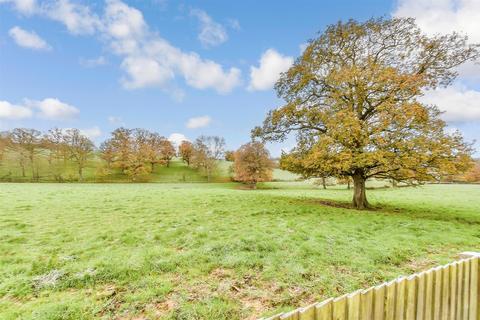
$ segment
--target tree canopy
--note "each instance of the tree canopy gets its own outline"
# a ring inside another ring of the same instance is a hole
[[[270,158],[270,154],[263,144],[259,142],[251,142],[241,146],[234,154],[234,163],[233,168],[235,180],[248,184],[255,189],[257,182],[270,181],[272,178],[274,163]]]
[[[251,134],[266,141],[282,141],[295,132],[297,140],[297,146],[283,158],[294,171],[306,175],[346,177],[352,177],[354,181],[353,205],[360,209],[368,206],[365,191],[365,181],[370,178],[392,179],[412,183],[418,183],[438,179],[441,175],[465,170],[470,163],[470,146],[465,143],[458,132],[450,134],[445,131],[446,123],[440,119],[441,112],[436,106],[423,104],[418,100],[426,91],[450,85],[457,75],[456,67],[479,57],[479,45],[469,44],[466,37],[456,33],[445,35],[428,36],[423,34],[412,18],[381,18],[360,22],[352,20],[331,25],[315,39],[311,40],[307,48],[288,71],[282,74],[275,87],[278,95],[286,101],[285,105],[269,112],[262,126],[254,129]]]
[[[218,165],[218,161],[222,159],[225,149],[225,142],[224,138],[217,136],[206,136],[202,135],[196,139],[193,145],[193,154],[191,160],[192,166],[203,171],[207,177],[207,181],[210,182],[215,170],[216,170]]]

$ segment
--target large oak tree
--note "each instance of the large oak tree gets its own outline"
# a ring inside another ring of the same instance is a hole
[[[463,63],[479,58],[479,45],[468,44],[467,38],[456,33],[429,37],[423,34],[412,18],[399,18],[389,19],[379,18],[360,23],[352,20],[330,26],[317,38],[311,41],[306,49],[289,70],[282,74],[275,87],[278,95],[286,101],[285,105],[270,112],[262,126],[253,130],[253,137],[260,137],[265,141],[282,141],[296,132],[297,145],[289,155],[293,167],[298,168],[297,172],[353,178],[354,184],[353,206],[360,209],[368,207],[365,191],[365,181],[370,178],[378,178],[415,183],[437,179],[442,175],[465,169],[469,161],[470,148],[458,133],[448,134],[445,130],[446,123],[439,118],[441,114],[438,107],[421,103],[419,99],[426,91],[450,85],[457,75],[456,68]]]

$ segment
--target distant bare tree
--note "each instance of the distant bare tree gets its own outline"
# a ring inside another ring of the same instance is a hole
[[[38,168],[36,165],[37,155],[41,148],[41,132],[37,130],[33,129],[21,128],[16,128],[11,131],[10,137],[11,142],[10,147],[17,153],[20,166],[22,170],[22,176],[25,177],[26,175],[26,167],[29,163],[31,169],[32,177],[33,181],[38,179]]]
[[[0,162],[2,161],[7,149],[10,144],[10,140],[9,133],[7,132],[0,132]]]
[[[115,155],[112,143],[108,140],[101,143],[99,148],[100,152],[100,157],[105,161],[107,165],[107,169],[110,169],[114,160]]]
[[[64,130],[57,128],[53,128],[46,133],[43,137],[42,142],[43,148],[45,148],[47,152],[47,160],[49,165],[50,171],[56,181],[63,181],[62,175],[69,157],[68,151],[66,145]]]
[[[67,129],[65,133],[65,139],[66,147],[70,155],[70,157],[76,164],[78,169],[79,181],[83,181],[83,170],[85,167],[89,158],[92,154],[94,149],[94,145],[92,141],[87,137],[81,134],[80,130],[76,129]]]
[[[204,171],[207,177],[207,181],[210,182],[213,174],[218,164],[218,160],[222,159],[224,152],[225,146],[225,142],[224,138],[216,136],[201,136],[197,138],[194,144],[194,151],[192,159],[192,163],[195,168],[199,169]]]

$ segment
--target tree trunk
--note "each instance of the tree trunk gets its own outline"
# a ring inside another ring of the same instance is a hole
[[[154,164],[156,163],[152,162],[151,163],[151,172],[154,172]]]
[[[353,175],[354,189],[353,202],[352,200],[353,206],[357,209],[364,209],[369,207],[369,205],[366,196],[365,182],[366,180],[363,174],[360,170],[356,170],[355,174]]]
[[[326,186],[326,178],[324,177],[322,177],[322,183],[323,189],[327,189]]]
[[[83,180],[83,169],[81,166],[78,168],[79,180],[81,183]]]
[[[347,189],[350,190],[350,181],[348,178],[347,183]]]
[[[32,177],[33,181],[35,178],[35,168],[33,158],[30,158],[31,165]]]

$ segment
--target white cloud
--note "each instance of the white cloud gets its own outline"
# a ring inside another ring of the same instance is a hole
[[[119,125],[123,126],[124,124],[124,123],[121,117],[114,116],[110,116],[107,118],[109,123],[115,125]]]
[[[201,116],[199,117],[195,117],[188,119],[187,124],[186,122],[186,127],[190,129],[195,129],[204,127],[208,126],[211,122],[211,117],[207,116]]]
[[[234,30],[238,31],[241,30],[241,26],[238,20],[236,19],[228,19],[228,23],[229,27],[233,29]]]
[[[414,17],[419,27],[426,33],[430,35],[451,33],[455,31],[467,35],[470,43],[480,43],[480,27],[477,25],[480,20],[480,1],[476,0],[440,0],[436,1],[430,0],[399,0],[398,5],[392,15],[399,17]],[[480,66],[472,62],[467,62],[457,68],[461,78],[467,78],[471,80],[480,80]]]
[[[80,133],[88,138],[92,140],[94,140],[98,138],[103,134],[101,130],[98,126],[94,126],[94,127],[82,129],[80,129]]]
[[[91,68],[99,66],[106,65],[107,63],[107,59],[103,56],[98,56],[100,57],[89,59],[85,59],[81,58],[79,61],[81,65],[87,68]]]
[[[252,91],[257,90],[267,90],[272,88],[277,80],[278,80],[281,73],[287,71],[293,63],[293,58],[288,56],[284,56],[279,53],[273,49],[269,49],[264,52],[261,58],[259,67],[251,66],[250,71],[250,83],[247,89]]]
[[[50,45],[33,31],[28,31],[16,26],[9,30],[9,34],[15,42],[19,46],[36,50],[51,50]]]
[[[224,27],[220,24],[214,21],[205,11],[198,9],[191,9],[190,14],[198,19],[200,23],[200,32],[198,38],[202,45],[206,47],[210,47],[219,45],[223,43],[228,40],[228,35]],[[239,27],[238,20],[236,25]]]
[[[110,46],[115,53],[124,57],[121,66],[128,76],[122,79],[122,83],[126,89],[134,89],[155,86],[170,90],[170,83],[177,75],[181,75],[189,86],[199,89],[213,88],[220,93],[227,93],[240,83],[240,70],[236,68],[230,68],[227,72],[218,64],[210,60],[203,59],[197,54],[193,52],[187,53],[173,46],[167,41],[156,34],[149,31],[140,11],[120,1],[112,0],[107,3],[105,19],[105,26],[106,34],[110,41]]]
[[[0,3],[12,3],[17,11],[21,12],[20,13],[29,15],[33,13],[36,9],[37,8],[36,4],[36,0],[0,0]]]
[[[44,15],[52,19],[63,23],[72,34],[93,34],[98,29],[102,27],[101,22],[97,16],[90,11],[89,7],[79,4],[73,3],[68,0],[59,0],[50,2],[41,8],[40,14]]]
[[[118,0],[108,0],[105,10],[104,22],[107,34],[111,36],[114,39],[121,41],[129,40],[138,41],[147,33],[147,26],[145,21],[144,21],[142,12]]]
[[[186,94],[185,91],[179,88],[174,88],[171,90],[169,90],[169,92],[171,96],[175,102],[180,103],[184,100]]]
[[[478,23],[480,20],[480,1],[476,0],[399,0],[398,5],[393,14],[394,16],[409,17],[415,17],[418,25],[428,34],[449,33],[456,31],[468,34],[470,41],[476,43],[480,43],[480,30]]]
[[[123,70],[129,74],[129,78],[123,79],[123,84],[125,88],[134,89],[157,85],[162,86],[174,77],[174,73],[172,70],[156,61],[155,59],[147,57],[128,57],[123,60],[122,65]]]
[[[167,139],[175,145],[175,147],[181,146],[179,145],[183,142],[181,141],[189,141],[189,140],[184,134],[178,133],[172,133]]]
[[[97,30],[102,29],[102,23],[98,16],[91,11],[89,7],[78,3],[74,3],[69,0],[59,0],[45,1],[38,5],[36,0],[0,0],[0,3],[12,3],[17,11],[21,13],[30,15],[35,14],[63,23],[72,34],[92,34]]]
[[[414,17],[418,25],[426,34],[430,35],[451,33],[455,31],[468,35],[470,43],[480,43],[480,29],[477,24],[480,20],[480,1],[476,0],[399,0],[396,8],[393,13],[393,16],[402,17]],[[444,88],[427,92],[421,100],[423,102],[437,105],[440,109],[445,112],[442,117],[445,120],[451,122],[461,122],[476,121],[480,120],[480,92],[464,86],[460,84],[460,81],[467,80],[471,83],[480,80],[480,66],[471,61],[458,67],[459,77],[459,82],[452,87]]]
[[[71,119],[75,117],[79,114],[79,110],[75,107],[61,101],[55,98],[47,98],[40,101],[26,99],[25,101],[27,106],[40,110],[37,114],[40,118],[51,120],[66,120]]]
[[[14,105],[7,101],[0,101],[0,119],[15,120],[30,118],[34,115],[33,114],[32,110],[27,107],[20,105]]]
[[[157,33],[150,30],[143,17],[142,12],[119,0],[107,0],[103,16],[99,17],[91,11],[88,6],[66,0],[58,0],[42,5],[35,13],[63,23],[72,34],[96,34],[98,38],[107,43],[112,52],[122,58],[121,68],[126,74],[120,81],[126,89],[135,89],[154,86],[159,87],[169,93],[172,89],[172,82],[177,76],[181,76],[189,86],[198,89],[213,89],[220,93],[228,93],[241,83],[239,68],[224,69],[220,64],[213,61],[201,58],[196,52],[185,52],[171,44]],[[172,95],[174,99],[183,96],[178,94],[179,90],[175,89]]]
[[[480,121],[480,91],[470,90],[462,86],[452,86],[454,87],[443,88],[427,92],[424,97],[421,98],[421,101],[428,104],[433,104],[439,107],[439,109],[445,112],[441,117],[446,121],[453,122],[476,121]]]

